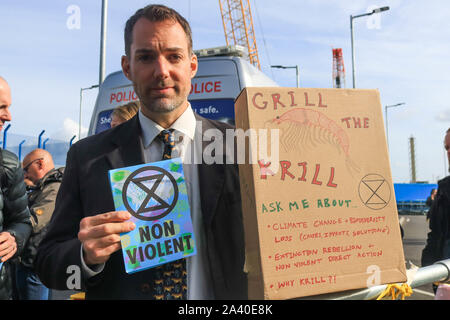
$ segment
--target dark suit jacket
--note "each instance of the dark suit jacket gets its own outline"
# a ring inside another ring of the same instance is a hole
[[[72,269],[67,269],[72,265],[81,267],[81,260],[80,256],[81,244],[77,237],[81,218],[115,210],[107,172],[112,169],[145,163],[138,137],[142,133],[137,116],[122,125],[79,141],[72,146],[68,152],[65,173],[57,198],[55,209],[46,237],[40,244],[35,265],[38,276],[45,285],[53,289],[68,290],[67,283],[74,283]],[[237,164],[233,165],[217,164],[209,165],[203,164],[198,166],[202,213],[205,227],[208,258],[213,280],[213,288],[216,299],[247,299],[247,280],[243,268],[245,251],[239,179]],[[125,274],[121,249],[113,254],[107,262],[103,271],[98,275],[88,280],[82,279],[82,289],[86,291],[86,299],[144,299],[151,298],[153,293],[152,285],[153,273],[152,269],[131,274]],[[195,116],[202,121],[203,131],[212,128],[220,129],[223,133],[229,125]],[[203,142],[203,147],[211,142]]]
[[[435,199],[432,203],[430,210],[430,220],[429,225],[430,231],[427,235],[426,245],[422,251],[421,262],[421,266],[427,266],[433,264],[438,261],[450,258],[448,255],[449,250],[447,246],[450,245],[450,176],[443,179],[438,182],[438,190]]]

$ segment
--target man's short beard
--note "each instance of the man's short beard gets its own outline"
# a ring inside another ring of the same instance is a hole
[[[146,109],[152,112],[157,113],[163,114],[164,113],[169,113],[178,108],[181,105],[177,105],[173,103],[168,104],[162,104],[159,102],[152,101],[150,104],[148,104],[144,102],[143,104]],[[151,106],[150,108],[146,107],[150,105]]]
[[[142,108],[154,113],[164,114],[165,113],[169,113],[177,109],[181,106],[182,106],[183,102],[182,100],[180,101],[177,100],[169,102],[170,103],[165,103],[159,100],[149,100],[151,101],[147,102],[144,100],[141,101],[142,105]]]
[[[149,98],[144,94],[140,94],[140,91],[134,83],[133,85],[134,89],[137,94],[142,105],[141,108],[153,113],[163,114],[165,113],[169,113],[173,111],[182,106],[185,101],[187,101],[187,96],[183,99],[180,95],[176,95],[171,101],[166,103],[160,100],[164,98]]]

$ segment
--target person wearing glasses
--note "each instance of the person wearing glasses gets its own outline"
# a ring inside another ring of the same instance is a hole
[[[27,205],[26,186],[24,180],[23,172],[19,160],[15,154],[6,150],[0,149],[0,299],[5,300],[11,300],[13,296],[13,286],[14,264],[11,263],[12,258],[16,258],[22,251],[32,229],[30,218],[30,213]],[[5,79],[0,76],[0,131],[6,123],[12,120],[10,109],[11,103],[11,91],[9,86]]]
[[[33,266],[38,246],[45,235],[48,225],[54,210],[56,198],[62,179],[64,168],[55,169],[54,163],[51,154],[47,151],[43,149],[35,149],[26,155],[23,161],[24,178],[29,180],[33,184],[28,195],[28,203],[30,210],[33,230],[29,239],[26,244],[22,254],[20,262],[17,266],[16,273],[16,282],[19,300],[49,300],[51,297],[51,290],[44,285],[36,274]]]

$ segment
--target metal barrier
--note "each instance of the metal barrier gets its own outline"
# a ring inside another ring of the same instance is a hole
[[[410,287],[414,289],[414,288],[435,282],[443,282],[450,279],[450,259],[446,259],[435,263],[435,264],[425,267],[419,268],[414,275],[412,282],[410,283]],[[300,298],[297,300],[369,300],[376,299],[387,287],[386,283],[385,285],[374,286],[366,289],[351,290],[319,295]]]

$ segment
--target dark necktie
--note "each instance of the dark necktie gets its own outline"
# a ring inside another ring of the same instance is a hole
[[[181,259],[156,267],[155,270],[155,280],[154,284],[155,292],[154,296],[155,300],[187,300],[187,282],[186,259]],[[164,130],[157,136],[164,144],[163,160],[171,159],[173,149],[175,145],[175,141],[173,133],[174,129],[167,129],[169,130]]]

